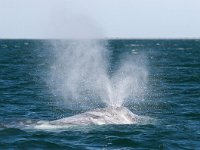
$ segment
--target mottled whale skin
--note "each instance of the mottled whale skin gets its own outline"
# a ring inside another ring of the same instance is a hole
[[[73,128],[85,126],[90,125],[103,125],[110,124],[114,125],[119,124],[117,125],[128,124],[152,124],[156,123],[156,120],[150,117],[146,116],[139,116],[132,113],[131,111],[124,107],[105,107],[107,108],[102,108],[96,109],[72,116],[52,121],[43,121],[45,120],[37,121],[35,120],[15,121],[8,124],[2,125],[0,123],[0,128],[21,128],[30,130],[34,129],[39,130],[49,130],[58,131],[69,128],[73,127]]]
[[[108,107],[106,108],[102,108],[96,109],[92,111],[89,111],[79,114],[73,116],[60,119],[52,121],[42,121],[38,122],[35,126],[35,128],[39,129],[52,128],[57,128],[66,126],[77,125],[95,125],[114,124],[133,124],[137,122],[137,120],[138,116],[132,113],[131,111],[124,107]]]
[[[136,114],[135,116],[131,111],[124,107],[109,107],[107,108],[97,109],[80,114],[74,116],[61,119],[49,122],[52,124],[81,124],[85,125],[92,124],[99,124],[97,125],[106,124],[133,124],[136,118]]]

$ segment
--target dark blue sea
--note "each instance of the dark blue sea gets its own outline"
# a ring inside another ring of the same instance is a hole
[[[135,114],[152,118],[156,121],[137,124],[121,125],[96,125],[67,128],[62,130],[46,130],[26,129],[19,125],[23,122],[31,122],[43,120],[53,120],[74,115],[86,111],[85,109],[77,110],[62,104],[62,98],[55,95],[50,88],[45,79],[49,77],[49,71],[54,60],[53,48],[52,43],[55,41],[47,40],[0,40],[0,150],[9,149],[89,149],[142,149],[181,150],[196,150],[200,149],[200,40],[107,40],[107,47],[111,55],[110,64],[111,72],[115,70],[121,56],[125,54],[131,57],[141,54],[145,55],[144,60],[146,64],[148,72],[148,92],[144,97],[142,101],[130,102],[125,106]]]

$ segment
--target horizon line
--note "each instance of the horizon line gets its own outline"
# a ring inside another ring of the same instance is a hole
[[[0,38],[0,40],[200,40],[200,37],[183,37],[177,38],[179,37],[175,38],[173,37],[159,38],[140,38],[142,37],[135,38],[137,37],[129,38],[125,38],[121,37],[123,38],[117,37],[106,37],[104,38],[70,38],[72,39],[68,38]]]

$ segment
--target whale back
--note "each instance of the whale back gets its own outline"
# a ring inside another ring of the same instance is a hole
[[[86,125],[93,125],[118,124],[146,124],[153,123],[156,121],[150,117],[139,116],[132,113],[131,111],[124,107],[107,107],[105,108],[101,108],[79,114],[72,116],[52,121],[36,121],[32,120],[20,121],[19,123],[9,124],[6,126],[2,126],[0,123],[0,128],[13,127],[15,127],[29,129],[50,130],[65,129],[69,127],[79,126]]]
[[[89,111],[84,113],[69,117],[53,121],[50,122],[50,124],[55,125],[64,125],[66,124],[81,125],[79,124],[84,125],[95,124],[99,125],[106,124],[131,124],[135,122],[137,118],[137,115],[133,114],[131,111],[124,107],[108,107],[106,108],[96,109],[92,111]]]

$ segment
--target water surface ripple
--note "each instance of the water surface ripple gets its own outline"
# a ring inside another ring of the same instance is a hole
[[[156,123],[150,123],[127,125],[111,125],[93,126],[73,127],[58,131],[38,130],[24,129],[19,127],[21,122],[37,121],[42,120],[53,120],[83,112],[83,110],[73,110],[59,104],[59,98],[51,93],[48,86],[44,80],[48,75],[49,68],[52,60],[51,46],[48,41],[42,40],[0,40],[0,137],[0,149],[189,149],[199,149],[200,145],[200,63],[200,40],[108,40],[108,49],[113,52],[111,62],[111,69],[116,69],[120,58],[125,53],[134,56],[142,53],[146,56],[149,74],[148,93],[144,100],[126,104],[131,111],[136,114],[150,117],[156,119]]]

